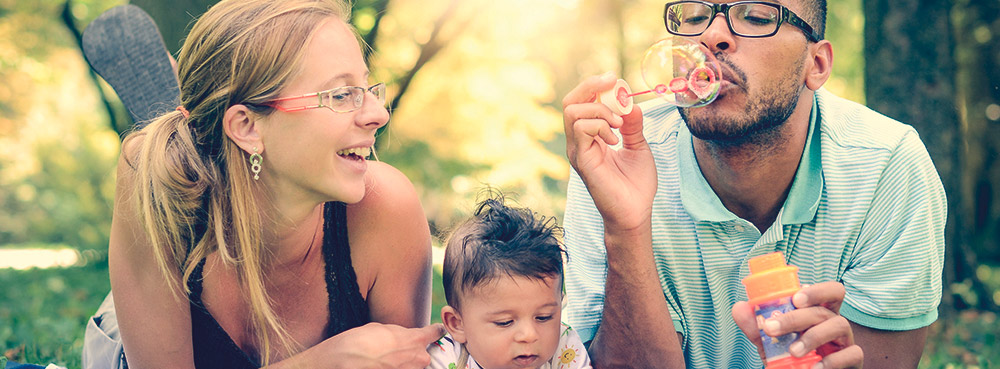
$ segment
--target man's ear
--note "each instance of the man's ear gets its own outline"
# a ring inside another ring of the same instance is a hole
[[[822,40],[809,46],[809,51],[810,59],[806,61],[806,87],[814,91],[819,89],[828,79],[832,71],[833,59],[833,55],[832,44],[827,40]]]
[[[457,342],[464,344],[467,342],[466,336],[464,330],[464,325],[463,320],[460,314],[456,309],[449,305],[442,308],[441,315],[442,323],[446,329]]]
[[[263,153],[264,149],[261,138],[260,131],[261,127],[258,123],[257,116],[250,111],[245,105],[237,104],[228,108],[225,113],[223,119],[223,127],[225,134],[243,150],[248,153]]]

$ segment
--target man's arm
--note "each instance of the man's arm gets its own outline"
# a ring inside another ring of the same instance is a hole
[[[889,331],[873,329],[853,323],[851,325],[854,332],[855,342],[864,349],[864,367],[871,368],[916,368],[921,358],[926,340],[928,328],[925,327],[907,331]]]
[[[656,170],[651,151],[642,134],[642,116],[639,108],[624,116],[614,115],[609,108],[595,101],[599,92],[612,88],[616,80],[612,75],[588,78],[567,95],[563,101],[568,160],[586,187],[603,221],[607,264],[603,317],[589,351],[595,368],[636,367],[650,367],[661,368],[684,367],[683,357],[659,280],[652,252],[652,203],[656,190]],[[621,139],[612,132],[616,128],[620,131]],[[622,146],[617,150],[610,148],[620,142]]]
[[[595,368],[641,367],[646,368],[683,368],[685,365],[678,334],[673,334],[674,328],[653,259],[651,227],[648,223],[633,232],[606,232],[605,239],[607,250],[608,270],[605,288],[605,300],[602,323],[589,349]]]

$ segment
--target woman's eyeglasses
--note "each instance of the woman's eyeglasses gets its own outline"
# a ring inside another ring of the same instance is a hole
[[[263,104],[274,108],[284,112],[292,112],[324,107],[328,108],[334,112],[345,113],[354,111],[361,108],[365,100],[366,92],[371,92],[381,105],[385,106],[386,96],[386,88],[384,83],[378,83],[368,87],[348,86],[340,87],[329,90],[297,96],[279,98]],[[311,105],[293,106],[283,103],[292,100],[305,99],[307,98],[313,98],[315,103]]]

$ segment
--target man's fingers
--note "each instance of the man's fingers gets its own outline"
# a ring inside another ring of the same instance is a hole
[[[817,349],[827,344],[832,345],[831,349],[835,350],[841,347],[849,346],[854,344],[853,333],[849,322],[841,316],[836,316],[812,327],[801,334],[798,341],[790,346],[791,353],[796,356],[801,356],[812,350]]]
[[[738,326],[748,338],[756,343],[760,341],[759,329],[753,309],[746,301],[738,301],[732,308],[732,313],[734,320]]]
[[[801,289],[794,295],[792,301],[796,308],[802,308],[812,306],[822,306],[826,307],[835,313],[839,313],[839,309],[843,302],[845,295],[845,287],[840,283],[831,281],[815,284]]]
[[[582,82],[565,96],[563,100],[563,108],[576,104],[591,102],[595,101],[598,94],[613,87],[617,79],[613,74],[606,73],[601,75],[589,77]]]
[[[619,130],[622,135],[624,148],[628,149],[645,146],[646,142],[643,133],[643,118],[641,108],[636,104],[629,114],[621,117],[623,123],[621,125]]]
[[[582,103],[568,106],[564,109],[564,119],[565,129],[568,134],[572,129],[572,125],[579,120],[590,119],[597,119],[604,120],[607,125],[615,128],[623,126],[623,118],[614,114],[611,110],[602,104],[596,103]]]
[[[595,101],[598,94],[613,87],[617,80],[614,75],[607,73],[602,75],[587,78],[565,96],[563,102],[564,131],[566,135],[567,145],[567,156],[576,168],[576,161],[579,151],[593,146],[598,136],[606,145],[616,145],[620,140],[610,128],[620,128],[623,124],[623,118],[615,114],[606,106]],[[638,112],[639,131],[641,137],[641,112]]]
[[[757,346],[759,353],[762,358],[764,357],[762,342],[759,332],[761,328],[758,324],[755,314],[751,305],[745,301],[739,301],[733,305],[732,310],[733,317],[738,326],[744,334],[748,338]]]
[[[794,332],[802,332],[829,319],[840,316],[824,307],[818,306],[813,307],[799,308],[776,317],[766,319],[763,328],[766,334],[773,336],[778,336]]]
[[[578,148],[583,148],[589,146],[598,137],[609,145],[614,145],[618,143],[618,137],[615,135],[606,121],[598,119],[585,119],[583,120],[578,120],[573,127],[574,139]]]
[[[857,345],[852,345],[825,356],[821,362],[824,369],[855,368],[859,368],[862,366],[864,359],[864,354],[862,348]]]

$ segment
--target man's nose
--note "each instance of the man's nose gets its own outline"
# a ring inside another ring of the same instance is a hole
[[[727,17],[724,13],[717,13],[708,28],[700,35],[699,40],[702,44],[709,48],[710,51],[714,53],[720,51],[734,51],[729,49],[735,48],[735,35],[731,32]]]

